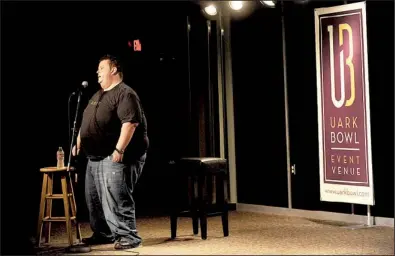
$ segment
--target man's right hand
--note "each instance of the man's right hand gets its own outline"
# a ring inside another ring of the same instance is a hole
[[[79,148],[77,151],[76,145],[75,145],[72,150],[72,155],[75,156],[79,154],[80,150]]]

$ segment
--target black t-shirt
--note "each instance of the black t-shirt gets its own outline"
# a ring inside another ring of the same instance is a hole
[[[125,150],[123,162],[133,161],[139,158],[147,151],[149,144],[147,133],[147,121],[137,93],[123,82],[122,82],[109,91],[100,90],[93,95],[84,111],[80,130],[81,146],[87,156],[102,157],[107,157],[113,153],[120,136],[122,124],[126,122],[137,123],[139,124],[136,129],[131,140]]]

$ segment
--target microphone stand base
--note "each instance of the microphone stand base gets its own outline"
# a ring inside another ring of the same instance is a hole
[[[71,246],[69,246],[66,250],[67,253],[87,253],[92,251],[91,246],[81,243],[79,244],[75,244]]]

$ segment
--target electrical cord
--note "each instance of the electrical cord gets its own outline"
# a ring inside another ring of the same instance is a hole
[[[140,252],[136,251],[134,250],[136,249],[127,249],[122,251],[125,252],[130,253],[127,255],[131,255],[136,256],[140,255]],[[104,248],[102,249],[95,248],[93,249],[92,250],[92,251],[99,252],[112,252],[115,250],[109,250]]]

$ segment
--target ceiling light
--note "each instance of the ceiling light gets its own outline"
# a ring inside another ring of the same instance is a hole
[[[213,16],[217,14],[217,9],[214,5],[210,5],[206,7],[205,6],[204,10],[208,15]]]
[[[266,0],[264,1],[260,1],[262,4],[268,7],[275,7],[275,2],[272,0]]]
[[[232,9],[237,11],[241,9],[242,9],[243,5],[243,1],[229,1],[229,5]]]

